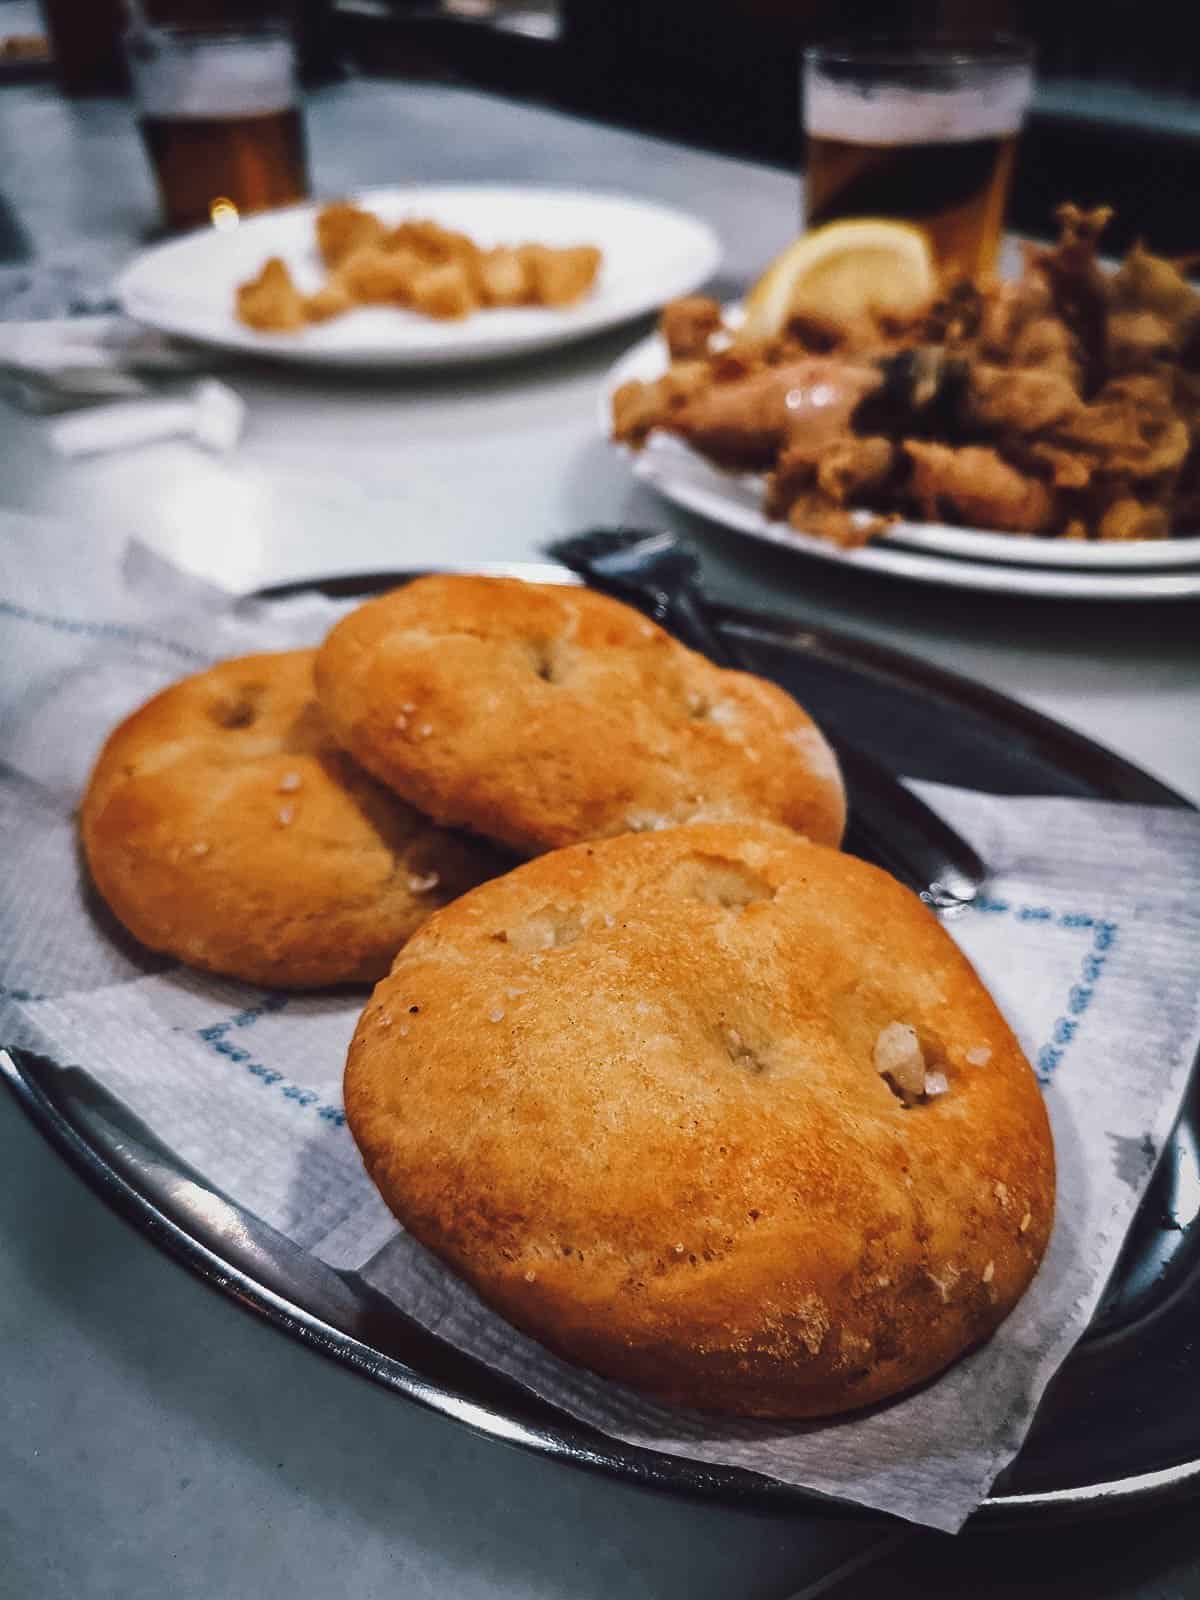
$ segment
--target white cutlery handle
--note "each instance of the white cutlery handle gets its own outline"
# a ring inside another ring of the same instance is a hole
[[[193,432],[194,406],[191,401],[157,400],[140,403],[103,406],[54,422],[50,429],[51,442],[61,453],[71,456],[121,449]]]

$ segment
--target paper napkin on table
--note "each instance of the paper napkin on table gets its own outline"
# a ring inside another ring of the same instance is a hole
[[[175,383],[168,393],[159,382],[205,372],[221,362],[210,350],[178,341],[119,315],[82,315],[31,321],[5,321],[0,314],[0,396],[24,410],[47,415],[70,414],[49,426],[49,442],[62,453],[73,456],[119,450],[177,437],[191,440],[207,449],[224,453],[236,446],[245,423],[245,406],[239,395],[219,379],[207,377],[185,390]]]
[[[342,1114],[341,1068],[362,997],[282,995],[209,979],[150,956],[120,932],[87,891],[76,854],[72,813],[101,740],[113,722],[167,682],[222,655],[317,641],[339,608],[312,598],[270,608],[235,604],[133,546],[120,559],[94,547],[81,564],[64,561],[57,542],[5,541],[0,521],[0,643],[6,668],[0,699],[0,827],[5,842],[0,1043],[38,1047],[60,1064],[81,1066],[121,1099],[212,1185],[336,1268],[357,1271],[428,1327],[617,1439],[706,1462],[732,1464],[946,1530],[959,1527],[1021,1445],[1044,1387],[1087,1325],[1172,1125],[1200,1038],[1200,814],[1062,799],[1005,799],[925,784],[920,792],[978,847],[994,871],[986,901],[948,924],[1011,1020],[1044,1086],[1060,1164],[1058,1217],[1048,1255],[1031,1289],[991,1341],[919,1392],[857,1418],[803,1425],[729,1421],[666,1408],[559,1360],[510,1327],[397,1226],[364,1174]]]
[[[119,314],[50,316],[33,319],[6,318],[0,274],[0,392],[28,410],[47,412],[65,410],[107,399],[143,396],[151,392],[146,379],[165,379],[211,371],[223,362],[219,352],[171,338]]]

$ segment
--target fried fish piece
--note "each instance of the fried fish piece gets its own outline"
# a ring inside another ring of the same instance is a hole
[[[870,514],[838,506],[818,490],[797,495],[786,511],[786,521],[796,531],[810,534],[845,549],[859,548],[884,531],[895,520],[894,516]]]
[[[672,360],[701,358],[708,353],[710,338],[724,328],[722,309],[718,301],[706,296],[692,295],[667,303],[660,317],[659,328]]]
[[[591,290],[598,274],[602,257],[601,250],[591,245],[563,248],[527,243],[517,248],[529,280],[531,304],[550,307],[564,307],[578,302]]]
[[[705,362],[677,362],[661,378],[647,382],[631,380],[618,387],[611,399],[614,441],[636,449],[641,448],[654,428],[669,428],[674,414],[691,398],[710,386],[711,376]]]
[[[912,465],[907,493],[925,519],[932,521],[959,520],[967,525],[1002,531],[1036,533],[1050,530],[1054,520],[1054,496],[1044,483],[1017,470],[990,448],[974,446],[956,448],[928,441],[907,439],[902,446]]]
[[[751,470],[771,466],[777,453],[787,444],[807,440],[831,441],[849,430],[851,415],[863,399],[877,389],[883,380],[878,368],[824,357],[810,357],[778,367],[769,367],[741,381],[718,384],[703,390],[682,406],[669,423],[673,431],[718,462]]]
[[[1105,357],[1109,373],[1122,374],[1146,370],[1171,359],[1175,353],[1177,339],[1176,330],[1169,318],[1159,312],[1143,309],[1113,310],[1107,319]]]
[[[768,477],[765,508],[771,518],[788,520],[793,527],[825,536],[846,547],[863,544],[887,525],[887,515],[848,514],[851,507],[882,493],[898,454],[893,442],[884,438],[847,435],[831,444],[797,443],[782,451],[775,469]]]
[[[419,218],[403,221],[387,234],[383,247],[392,252],[412,252],[426,264],[439,265],[457,261],[472,267],[480,254],[478,246],[465,233],[445,228],[432,220]]]
[[[1057,489],[1084,490],[1091,482],[1094,464],[1077,452],[1042,440],[1035,440],[1025,445],[1021,453],[1027,463],[1048,473],[1050,483]],[[1069,529],[1064,531],[1063,536],[1070,536]]]
[[[767,368],[785,364],[775,359],[779,346],[778,341],[738,336],[727,346],[707,356],[708,364],[714,383],[722,384],[739,382]],[[806,353],[792,351],[791,360],[806,359]]]
[[[1200,301],[1200,296],[1176,263],[1151,254],[1140,242],[1134,245],[1111,280],[1112,305],[1120,309],[1151,312],[1165,320],[1173,329],[1193,316]]]
[[[821,452],[817,465],[817,484],[838,505],[851,505],[871,496],[882,488],[892,471],[898,451],[893,442],[880,436],[860,437],[848,434]]]
[[[411,250],[385,250],[374,245],[354,252],[342,262],[335,276],[336,283],[353,301],[361,304],[404,306],[412,302],[416,280],[427,268],[426,263]]]
[[[304,299],[304,315],[309,322],[325,322],[353,310],[356,303],[343,284],[332,278],[320,289]]]
[[[1006,364],[1017,369],[1034,369],[1063,378],[1077,393],[1081,393],[1086,380],[1085,354],[1080,340],[1066,324],[1055,315],[1049,314],[1029,320],[1013,340]]]
[[[1081,411],[1083,403],[1068,379],[1052,371],[1011,369],[976,361],[969,369],[967,388],[966,413],[969,422],[991,430],[1029,435],[1045,432]]]
[[[235,306],[237,318],[256,330],[270,332],[295,331],[304,326],[306,320],[304,298],[295,284],[287,266],[280,257],[272,257],[267,260],[258,276],[237,288]]]
[[[1162,505],[1146,504],[1132,496],[1124,496],[1113,502],[1102,515],[1097,528],[1097,536],[1101,541],[1110,542],[1167,538],[1169,531],[1169,519]]]
[[[531,284],[524,260],[518,250],[507,246],[501,246],[479,252],[474,265],[475,279],[479,295],[485,305],[494,307],[517,306],[527,302],[531,293]]]
[[[414,278],[411,291],[412,308],[438,320],[460,320],[470,315],[479,305],[471,275],[466,264],[461,260],[448,260],[441,264],[428,267]]]
[[[776,516],[784,515],[793,499],[802,492],[816,487],[835,506],[844,507],[882,487],[893,467],[896,457],[896,447],[890,440],[877,436],[860,437],[849,434],[831,444],[809,441],[794,443],[783,451],[771,476],[768,492],[768,512]]]
[[[1114,212],[1106,205],[1086,210],[1069,203],[1058,207],[1055,214],[1061,229],[1060,239],[1052,249],[1036,252],[1031,261],[1047,276],[1055,311],[1079,343],[1083,364],[1083,393],[1088,394],[1102,382],[1106,323],[1110,294],[1109,278],[1096,259],[1098,241]]]
[[[375,214],[344,201],[336,201],[322,207],[317,216],[315,225],[319,252],[327,268],[334,269],[353,253],[363,249],[379,247],[384,237],[385,231],[383,224]]]
[[[1092,402],[1053,431],[1053,442],[1080,451],[1108,476],[1139,480],[1158,478],[1179,473],[1191,449],[1191,433],[1185,421],[1176,412],[1170,379],[1156,374],[1134,374],[1110,380]]]

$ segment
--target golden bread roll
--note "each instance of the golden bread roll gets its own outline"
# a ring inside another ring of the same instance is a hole
[[[702,820],[763,820],[780,823],[824,843],[837,844],[844,828],[845,798],[836,761],[812,719],[780,688],[754,675],[717,668],[628,606],[586,589],[483,577],[427,577],[366,603],[336,625],[317,656],[318,693],[335,735],[366,769],[439,823],[467,828],[529,854],[584,840]]]
[[[397,950],[432,910],[509,864],[481,843],[439,829],[361,771],[331,738],[313,692],[311,650],[230,660],[166,688],[124,722],[108,737],[80,808],[83,845],[94,883],[121,923],[145,944],[199,968],[255,983],[289,988],[372,981],[385,972]]]
[[[771,825],[694,825],[567,848],[530,861],[435,914],[408,944],[364,1011],[347,1058],[346,1114],[371,1176],[402,1224],[516,1325],[568,1359],[678,1405],[762,1417],[811,1417],[879,1402],[929,1377],[995,1330],[1030,1283],[1049,1238],[1054,1208],[1054,1159],[1048,1121],[1031,1067],[974,970],[929,909],[882,871]]]

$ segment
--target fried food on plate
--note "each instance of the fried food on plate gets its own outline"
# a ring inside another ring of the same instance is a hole
[[[413,282],[411,304],[414,309],[430,317],[445,320],[457,320],[469,316],[478,306],[471,275],[466,264],[461,259],[450,259],[442,264],[427,269],[418,275]]]
[[[454,261],[472,265],[480,250],[468,236],[460,232],[446,229],[430,219],[412,219],[400,223],[386,235],[386,248],[393,250],[410,250],[428,265],[435,266]]]
[[[613,393],[611,401],[615,436],[621,441],[640,448],[652,431],[665,425],[664,419],[681,410],[691,395],[705,390],[710,385],[711,373],[703,360],[677,361],[662,377],[649,383],[634,381],[622,385]]]
[[[357,251],[377,248],[386,234],[383,225],[375,215],[346,202],[335,202],[321,208],[315,220],[318,248],[325,265],[332,270]]]
[[[564,307],[575,303],[586,294],[594,282],[600,267],[601,253],[594,245],[555,249],[541,244],[525,244],[519,248],[530,288],[530,303],[543,306]]]
[[[1008,464],[991,448],[975,446],[950,447],[939,443],[909,439],[902,446],[912,465],[907,493],[927,520],[935,522],[950,520],[976,526],[1018,532],[1042,532],[1049,526],[1053,508],[1051,493],[1043,483]]]
[[[350,305],[383,305],[404,306],[412,303],[418,279],[429,269],[415,252],[407,249],[385,250],[374,244],[353,252],[340,264],[332,280],[348,297]]]
[[[1026,249],[1023,274],[1012,282],[924,279],[913,229],[874,223],[834,224],[798,241],[762,276],[739,323],[727,322],[717,302],[693,296],[666,307],[660,326],[671,362],[660,377],[623,384],[611,396],[614,438],[637,449],[656,432],[672,434],[723,469],[763,472],[768,515],[841,544],[863,543],[901,515],[1019,534],[1118,541],[1200,531],[1200,296],[1183,268],[1136,246],[1116,271],[1103,268],[1095,253],[1110,212],[1063,206],[1057,247]]]
[[[377,216],[353,204],[339,201],[322,207],[315,218],[317,249],[330,277],[313,294],[301,294],[282,259],[272,257],[257,278],[237,288],[235,314],[249,326],[266,331],[296,331],[308,323],[325,322],[361,305],[402,307],[439,320],[461,320],[483,309],[520,306],[562,308],[578,303],[595,287],[603,255],[594,245],[555,247],[537,243],[483,247],[465,234],[426,218],[409,218],[390,228]]]
[[[721,309],[717,302],[706,296],[691,295],[669,303],[662,312],[661,331],[673,360],[689,360],[701,358],[707,354],[711,337],[720,330],[722,323]]]
[[[875,367],[821,357],[807,358],[777,366],[767,366],[737,382],[712,384],[692,394],[675,413],[674,431],[705,454],[729,466],[748,469],[769,467],[780,451],[794,443],[811,442],[816,449],[844,434],[860,401],[880,387],[882,376]]]
[[[479,251],[474,264],[475,280],[484,303],[489,306],[516,306],[527,302],[532,292],[531,283],[525,259],[519,249],[499,245],[496,249]]]
[[[293,331],[303,326],[306,320],[305,300],[295,284],[285,263],[279,257],[270,257],[258,276],[238,288],[236,304],[238,318],[252,328],[270,332]]]
[[[899,453],[896,446],[887,438],[846,433],[832,443],[802,440],[784,449],[767,480],[766,505],[768,512],[845,548],[860,546],[892,520],[887,516],[871,517],[841,509],[874,492],[881,492],[895,468]]]
[[[346,288],[334,278],[304,301],[305,317],[310,322],[320,322],[330,320],[345,313],[352,308],[355,302]]]

